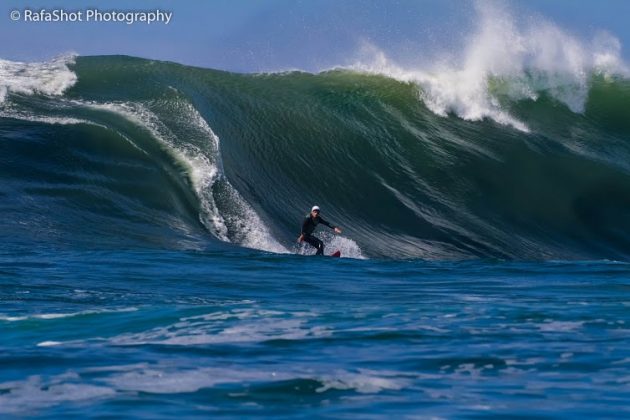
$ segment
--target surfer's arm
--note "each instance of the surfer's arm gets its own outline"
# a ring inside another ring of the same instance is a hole
[[[324,219],[320,216],[319,219],[319,223],[323,224],[323,225],[327,226],[332,229],[333,229],[336,227]]]
[[[341,229],[325,220],[320,216],[320,223],[321,223],[327,226],[332,229],[337,233],[341,233]]]

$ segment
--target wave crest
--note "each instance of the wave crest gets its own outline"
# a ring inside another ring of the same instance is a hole
[[[76,74],[68,67],[75,63],[75,55],[65,55],[46,62],[25,63],[0,59],[0,104],[4,103],[8,94],[13,93],[30,95],[36,93],[48,95],[60,95],[75,84],[77,80]]]
[[[594,75],[613,76],[627,76],[630,72],[621,57],[621,44],[616,38],[605,32],[600,32],[590,41],[581,41],[551,22],[540,17],[531,17],[522,21],[517,20],[508,8],[494,2],[478,2],[476,6],[478,23],[474,32],[468,36],[464,49],[452,59],[436,59],[433,65],[423,69],[406,69],[389,58],[385,52],[372,45],[365,45],[361,53],[363,57],[349,67],[354,70],[385,75],[401,81],[416,83],[420,89],[420,97],[429,109],[437,115],[444,116],[452,113],[465,120],[476,121],[488,118],[500,124],[509,126],[528,133],[529,127],[506,110],[502,99],[536,101],[543,91],[576,113],[583,113],[588,99],[590,78]],[[504,88],[499,91],[495,88],[500,83]]]

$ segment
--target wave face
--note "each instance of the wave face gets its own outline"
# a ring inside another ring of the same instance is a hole
[[[326,218],[344,228],[343,238],[321,233],[329,245],[355,257],[454,259],[479,258],[532,259],[627,259],[630,254],[630,82],[621,70],[607,71],[587,65],[588,75],[580,84],[561,71],[535,66],[521,72],[489,72],[470,101],[482,98],[487,110],[473,116],[450,104],[438,109],[432,100],[442,88],[419,77],[364,68],[338,69],[315,74],[299,72],[244,75],[127,57],[70,57],[47,63],[24,64],[1,61],[0,106],[0,236],[19,243],[125,247],[146,246],[197,248],[222,247],[227,243],[275,252],[300,252],[294,243],[301,219],[313,203],[320,205]],[[571,106],[567,99],[583,95],[582,107]],[[517,88],[529,95],[514,95]],[[451,103],[464,103],[461,95]]]

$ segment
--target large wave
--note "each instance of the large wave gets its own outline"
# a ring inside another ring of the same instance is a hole
[[[64,57],[45,63],[0,62],[0,178],[0,236],[21,243],[53,242],[65,246],[104,246],[221,247],[226,244],[275,252],[306,252],[295,244],[301,219],[313,203],[322,206],[325,217],[345,229],[342,238],[323,231],[325,242],[349,256],[448,259],[475,258],[538,259],[627,259],[630,254],[630,117],[630,83],[615,39],[603,35],[586,45],[547,22],[519,24],[503,11],[481,9],[479,28],[459,60],[438,63],[431,69],[405,69],[377,52],[377,59],[318,73],[237,74],[128,57]]]

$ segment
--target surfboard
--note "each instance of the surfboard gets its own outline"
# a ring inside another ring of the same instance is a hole
[[[339,257],[341,256],[341,252],[338,250],[337,250],[329,256],[334,257]]]

